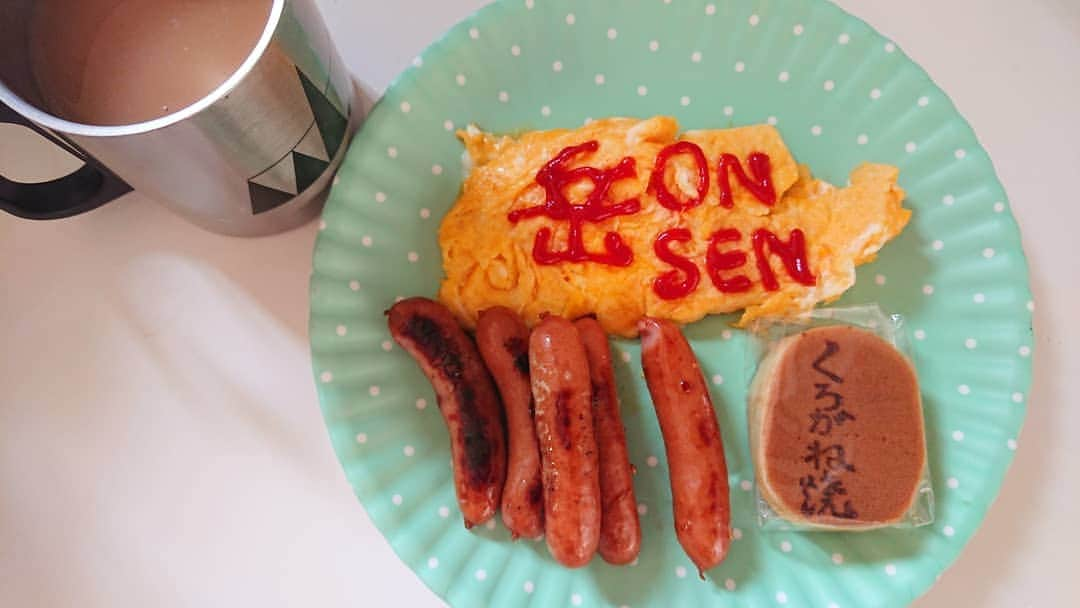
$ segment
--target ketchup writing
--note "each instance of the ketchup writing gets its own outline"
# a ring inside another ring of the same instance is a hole
[[[690,209],[700,204],[708,193],[709,185],[709,178],[707,162],[703,151],[697,144],[687,141],[680,141],[664,148],[657,155],[653,171],[651,175],[648,190],[656,195],[658,202],[665,207],[674,211],[681,211]],[[666,184],[666,169],[668,160],[672,157],[681,154],[690,154],[697,166],[697,197],[682,203],[669,189]]]
[[[737,229],[721,229],[711,235],[706,256],[706,268],[711,281],[718,290],[724,293],[742,293],[751,289],[751,282],[744,274],[728,278],[722,276],[721,271],[733,270],[746,264],[747,258],[745,253],[740,250],[734,250],[723,252],[717,250],[718,245],[729,242],[738,242],[743,237]]]
[[[583,232],[584,222],[596,223],[612,217],[637,213],[640,209],[640,201],[635,198],[611,205],[603,205],[612,184],[618,180],[636,177],[635,160],[630,157],[623,158],[615,167],[604,170],[586,166],[569,169],[565,166],[575,157],[596,151],[600,144],[595,140],[563,149],[556,157],[543,166],[536,176],[536,182],[546,190],[545,204],[513,211],[507,215],[512,224],[532,217],[545,216],[557,221],[569,221],[569,229],[566,249],[559,251],[551,248],[552,230],[548,226],[537,230],[532,255],[538,264],[549,265],[564,262],[593,262],[617,266],[629,266],[633,261],[633,252],[616,232],[607,232],[604,239],[605,252],[593,253],[586,250]],[[571,203],[564,194],[565,188],[581,180],[590,180],[594,186],[583,204]]]
[[[771,268],[764,250],[767,244],[773,254],[781,258],[790,276],[799,283],[809,286],[816,285],[816,278],[810,271],[807,256],[804,233],[799,229],[793,229],[790,234],[788,242],[784,243],[773,233],[764,229],[757,229],[752,236],[752,242],[758,269],[761,276],[762,283],[766,290],[775,291],[779,289],[779,284]]]
[[[613,217],[636,214],[642,209],[638,197],[612,204],[608,199],[614,182],[637,177],[634,157],[625,157],[614,166],[604,169],[589,166],[569,167],[573,160],[599,150],[599,142],[594,140],[565,148],[537,172],[535,180],[545,191],[544,204],[515,210],[507,214],[511,223],[542,216],[568,224],[566,248],[559,251],[552,246],[553,230],[545,225],[536,232],[532,253],[537,264],[550,265],[566,262],[590,262],[623,267],[633,264],[633,251],[617,232],[611,231],[604,235],[602,252],[589,252],[585,245],[583,228],[586,223],[598,223]],[[694,142],[680,141],[663,148],[657,155],[647,188],[662,206],[672,211],[682,212],[700,205],[707,196],[710,185],[709,169],[703,150]],[[751,243],[762,286],[768,291],[777,291],[780,286],[769,260],[769,256],[778,256],[792,280],[807,286],[816,285],[816,277],[810,270],[804,234],[800,229],[793,229],[786,242],[769,230],[762,228],[751,233]],[[653,279],[653,290],[663,300],[673,300],[685,297],[697,289],[702,275],[697,262],[672,250],[674,243],[687,243],[693,239],[688,228],[670,228],[659,233],[652,244],[656,257],[673,268]],[[730,181],[730,173],[759,201],[770,206],[776,202],[769,155],[755,151],[746,158],[746,171],[735,154],[720,154],[716,172],[719,204],[732,209],[734,202]],[[739,248],[721,249],[726,243],[736,244],[743,239],[741,232],[734,228],[722,228],[710,234],[705,255],[705,269],[713,286],[722,293],[743,293],[752,290],[752,282],[746,274],[725,274],[747,265],[748,254]],[[695,198],[673,192],[666,183],[666,171],[669,160],[677,155],[688,155],[696,166]],[[567,188],[587,179],[593,186],[582,202],[571,202],[566,195]]]
[[[697,288],[700,278],[700,271],[692,261],[671,251],[670,246],[670,241],[683,242],[692,240],[690,230],[683,228],[673,228],[661,232],[656,238],[654,245],[654,251],[659,259],[673,266],[677,269],[669,271],[657,277],[652,284],[655,292],[661,299],[670,300],[681,298],[691,293]]]
[[[747,164],[753,179],[747,176],[738,159],[735,155],[728,153],[721,154],[718,164],[717,176],[719,203],[726,208],[732,208],[734,202],[729,179],[729,173],[734,172],[737,179],[743,187],[750,191],[752,195],[764,204],[771,206],[775,203],[776,197],[772,182],[770,160],[769,155],[755,151],[747,157]]]

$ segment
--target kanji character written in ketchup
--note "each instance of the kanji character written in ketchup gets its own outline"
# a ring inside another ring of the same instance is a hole
[[[536,234],[532,255],[538,264],[549,265],[564,262],[593,262],[617,266],[629,266],[633,261],[633,252],[616,232],[607,232],[604,239],[605,251],[601,253],[587,252],[584,242],[583,227],[584,223],[596,223],[612,217],[637,213],[640,209],[640,202],[636,197],[611,205],[604,205],[610,186],[617,180],[636,177],[635,160],[629,157],[622,159],[615,167],[604,170],[586,166],[568,169],[567,165],[577,156],[595,152],[600,145],[595,140],[563,149],[556,157],[543,166],[536,176],[536,182],[545,189],[546,199],[542,205],[512,211],[508,216],[510,222],[515,223],[528,218],[544,216],[557,221],[569,221],[569,229],[566,249],[560,251],[551,249],[552,231],[549,227],[540,228]],[[583,180],[592,181],[593,188],[582,205],[569,202],[564,193],[564,188]]]

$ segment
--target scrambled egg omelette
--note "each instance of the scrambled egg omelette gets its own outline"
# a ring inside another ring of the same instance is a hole
[[[796,314],[837,298],[855,283],[855,266],[872,260],[879,249],[904,229],[911,212],[901,206],[904,194],[897,184],[898,170],[889,165],[863,164],[850,173],[850,186],[840,189],[815,178],[795,162],[776,129],[766,125],[678,133],[678,123],[668,116],[646,119],[613,118],[598,120],[578,129],[528,132],[516,137],[497,137],[472,127],[459,133],[472,166],[460,197],[441,223],[439,239],[446,276],[438,297],[468,326],[473,328],[480,310],[500,304],[518,311],[531,326],[546,312],[571,318],[594,313],[607,332],[628,337],[636,335],[636,323],[644,314],[688,324],[710,314],[744,310],[740,326],[759,316]],[[578,224],[576,237],[566,214],[536,212],[553,196],[553,188],[579,209],[598,188],[606,206],[618,209]],[[649,183],[660,152],[677,141],[697,144],[708,163],[707,176],[691,153],[668,155],[661,188]],[[585,248],[575,259],[545,260],[538,251],[570,251],[575,237]],[[558,161],[564,180],[544,186],[545,170]],[[682,238],[667,241],[668,256],[660,256],[659,234],[675,229]],[[762,175],[768,175],[774,199],[759,191]],[[771,245],[755,243],[763,229],[776,236]],[[664,281],[682,288],[677,298],[659,288]],[[667,190],[682,207],[658,200],[660,190]],[[716,167],[726,157],[740,165],[725,172]],[[559,154],[587,142],[597,143],[573,154]],[[767,155],[764,168],[754,165],[753,155]],[[703,177],[710,185],[699,201]],[[746,179],[742,167],[749,166],[751,177]],[[709,238],[725,230],[719,241]]]

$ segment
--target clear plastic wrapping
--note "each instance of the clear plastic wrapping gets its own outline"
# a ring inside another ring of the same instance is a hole
[[[925,525],[933,522],[933,495],[930,483],[921,395],[901,315],[887,315],[876,305],[817,309],[796,319],[762,318],[750,327],[747,377],[752,379],[747,401],[750,442],[756,477],[756,501],[759,526],[765,529],[788,530],[855,531],[889,527],[901,528]]]

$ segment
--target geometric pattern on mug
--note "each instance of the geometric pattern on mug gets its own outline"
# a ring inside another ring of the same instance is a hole
[[[348,106],[341,111],[342,104],[331,84],[327,83],[327,91],[320,91],[298,67],[297,74],[313,118],[305,134],[284,157],[248,181],[249,192],[253,214],[259,214],[275,208],[287,202],[308,188],[326,169],[342,145],[348,126]]]

